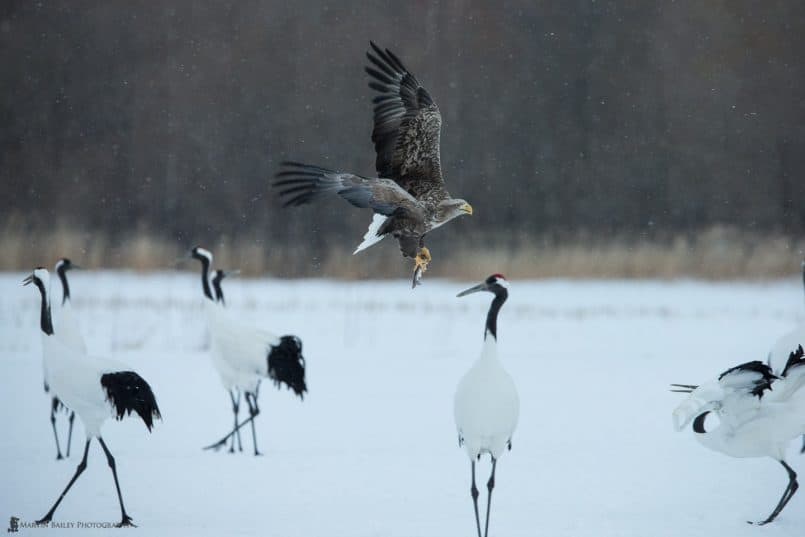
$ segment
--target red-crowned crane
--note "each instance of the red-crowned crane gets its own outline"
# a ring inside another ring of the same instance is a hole
[[[86,467],[91,440],[96,437],[104,452],[113,475],[121,511],[121,521],[117,526],[133,526],[132,518],[125,511],[118,479],[115,459],[101,436],[101,425],[112,416],[119,420],[133,412],[137,412],[150,432],[154,420],[161,417],[153,391],[147,382],[130,367],[108,360],[90,356],[68,345],[54,335],[49,295],[50,277],[46,269],[39,267],[23,281],[25,285],[34,284],[41,294],[40,328],[44,336],[43,343],[54,358],[48,365],[49,382],[61,401],[77,414],[86,431],[86,441],[82,458],[72,478],[47,514],[36,523],[41,524],[50,522],[58,506]]]
[[[779,462],[788,474],[789,482],[776,507],[766,519],[755,524],[762,525],[770,523],[776,518],[798,489],[797,474],[785,461],[785,451],[792,439],[805,433],[805,353],[800,345],[790,356],[778,377],[767,364],[760,361],[747,362],[725,371],[716,380],[700,385],[672,385],[675,391],[691,394],[673,411],[673,421],[677,430],[681,430],[691,422],[696,439],[707,448],[735,458],[769,457]],[[717,424],[707,424],[707,418],[712,414],[717,417]]]
[[[464,446],[471,463],[471,490],[478,537],[482,537],[477,500],[479,494],[475,480],[475,464],[482,454],[489,454],[492,462],[491,474],[487,483],[488,495],[484,536],[488,535],[492,491],[494,487],[497,461],[507,448],[511,450],[511,440],[519,418],[519,398],[513,379],[504,368],[497,354],[497,319],[499,311],[508,297],[509,284],[501,274],[494,274],[481,283],[458,294],[462,297],[475,292],[486,291],[495,294],[486,318],[484,340],[481,355],[459,382],[454,398],[454,414],[460,446]]]
[[[223,293],[220,301],[215,301],[210,284],[210,277],[213,257],[210,251],[198,246],[191,249],[191,256],[201,262],[202,290],[205,298],[204,307],[211,338],[213,363],[225,388],[229,392],[235,421],[234,429],[218,441],[204,448],[218,450],[247,423],[251,424],[255,456],[262,454],[258,451],[254,420],[259,413],[258,400],[260,383],[265,378],[270,378],[278,388],[283,383],[302,399],[307,389],[305,378],[305,362],[302,352],[302,342],[297,336],[289,335],[279,337],[263,329],[257,328],[229,315],[223,304]],[[251,415],[241,423],[237,423],[240,397],[241,392],[244,396]],[[234,440],[229,452],[234,451]]]

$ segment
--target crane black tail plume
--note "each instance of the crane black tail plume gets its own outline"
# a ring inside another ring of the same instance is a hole
[[[785,378],[791,369],[805,365],[805,352],[802,345],[799,345],[797,349],[789,354],[789,357],[781,375]]]
[[[305,378],[305,360],[302,354],[302,341],[295,336],[287,335],[281,337],[279,344],[272,346],[267,356],[268,374],[278,388],[283,383],[303,400],[307,388]]]
[[[162,418],[152,389],[140,375],[132,371],[123,371],[121,372],[107,373],[101,376],[101,384],[107,393],[107,398],[112,404],[115,410],[117,419],[121,420],[126,414],[130,415],[132,411],[137,413],[142,419],[149,431],[152,429],[154,418]]]

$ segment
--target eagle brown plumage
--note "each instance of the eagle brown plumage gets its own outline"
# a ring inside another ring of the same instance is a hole
[[[402,254],[415,260],[413,287],[417,285],[431,258],[429,250],[423,245],[426,233],[463,214],[472,214],[472,208],[465,200],[452,198],[445,188],[440,161],[441,113],[429,93],[405,67],[395,54],[370,42],[371,50],[366,54],[371,64],[365,69],[371,78],[368,86],[379,93],[374,98],[374,124],[372,139],[375,147],[377,177],[366,177],[296,162],[284,161],[274,184],[284,201],[284,207],[306,204],[325,194],[335,193],[356,207],[372,209],[376,216],[356,253],[390,235],[398,240]]]

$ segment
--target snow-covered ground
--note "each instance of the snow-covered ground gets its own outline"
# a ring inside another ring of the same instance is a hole
[[[74,307],[92,352],[129,362],[152,384],[164,417],[150,435],[138,418],[106,423],[103,434],[117,460],[124,500],[140,535],[401,536],[473,536],[475,531],[469,489],[469,462],[457,443],[452,418],[452,397],[457,381],[479,353],[489,295],[454,296],[471,283],[430,280],[413,292],[405,281],[350,283],[324,281],[226,280],[227,299],[233,313],[281,333],[295,333],[304,340],[310,392],[303,402],[267,383],[263,386],[258,431],[263,457],[201,451],[201,447],[223,435],[231,423],[230,403],[209,361],[197,273],[142,274],[71,272]],[[777,521],[762,529],[745,523],[768,516],[788,482],[784,470],[771,459],[731,459],[701,447],[689,431],[674,433],[670,414],[682,395],[669,392],[668,383],[699,383],[740,362],[764,358],[774,339],[805,318],[799,280],[768,283],[515,281],[499,322],[500,354],[519,387],[522,409],[512,449],[499,462],[490,533],[495,536],[686,536],[801,535],[805,526],[805,493],[797,494]],[[45,513],[75,471],[83,433],[79,426],[70,461],[56,461],[42,381],[37,290],[20,286],[21,274],[0,274],[0,397],[4,433],[0,439],[0,532],[11,515],[30,522]],[[87,469],[56,513],[55,521],[114,522],[120,519],[113,481],[100,448],[93,443]],[[478,470],[483,510],[489,465],[485,459]],[[796,454],[797,441],[790,449],[790,463],[805,476],[805,458]],[[99,535],[122,530],[77,530],[79,534]]]

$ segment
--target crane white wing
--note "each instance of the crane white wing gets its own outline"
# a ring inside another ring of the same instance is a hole
[[[674,411],[673,416],[674,425],[679,430],[685,427],[692,419],[706,411],[715,412],[718,416],[722,427],[736,431],[751,421],[760,420],[769,412],[776,413],[780,404],[805,409],[805,392],[802,388],[805,383],[805,361],[801,355],[795,357],[791,352],[782,377],[775,375],[769,366],[758,361],[748,362],[730,369],[721,374],[717,381],[698,386],[690,394]],[[799,399],[804,400],[802,405],[798,404]],[[801,421],[805,424],[805,416]]]
[[[234,317],[220,305],[206,300],[205,309],[208,316],[208,325],[210,329],[214,355],[222,367],[218,371],[230,378],[223,379],[225,384],[235,384],[244,387],[260,380],[267,375],[267,358],[272,346],[279,343],[279,338],[271,332],[253,326],[243,320]]]
[[[674,426],[677,430],[681,430],[697,416],[707,411],[715,412],[727,427],[737,427],[753,417],[760,407],[761,398],[769,392],[774,376],[768,366],[758,361],[754,361],[739,365],[726,371],[719,376],[718,380],[700,385],[691,391],[690,395],[677,406],[672,415]]]

